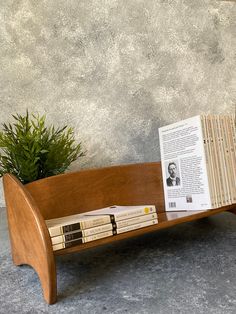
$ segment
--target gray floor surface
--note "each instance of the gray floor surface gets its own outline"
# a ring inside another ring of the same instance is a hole
[[[6,213],[4,207],[0,211],[0,313],[81,313],[85,314],[114,313],[164,313],[173,314],[177,313],[236,314],[236,216],[230,213],[224,213],[208,218],[184,224],[150,234],[97,248],[80,253],[57,258],[58,286],[58,302],[50,306],[44,302],[38,277],[32,268],[28,266],[17,267],[12,264],[7,227]]]

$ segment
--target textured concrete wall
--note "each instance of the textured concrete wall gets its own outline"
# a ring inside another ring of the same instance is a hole
[[[75,127],[76,137],[83,142],[88,152],[83,161],[73,165],[72,170],[82,167],[94,167],[113,164],[159,160],[158,127],[203,112],[220,113],[233,112],[236,95],[233,89],[236,45],[234,39],[236,8],[235,3],[226,1],[176,0],[67,0],[5,0],[0,2],[0,107],[1,111],[0,123],[11,121],[11,113],[25,113],[26,108],[34,112],[47,113],[48,122],[61,125],[68,124]],[[0,205],[5,202],[0,196]]]

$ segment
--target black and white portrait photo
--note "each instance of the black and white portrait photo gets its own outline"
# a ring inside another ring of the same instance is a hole
[[[179,173],[178,168],[177,162],[176,161],[172,161],[167,163],[167,176],[166,183],[168,187],[175,186],[179,186],[181,182],[180,181]]]

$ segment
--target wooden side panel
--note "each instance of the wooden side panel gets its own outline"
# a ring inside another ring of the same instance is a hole
[[[20,182],[12,175],[6,174],[3,178],[5,198],[6,200],[9,230],[12,252],[13,261],[16,265],[27,264],[33,267],[39,276],[42,286],[45,300],[50,304],[56,301],[57,288],[56,287],[56,269],[53,251],[49,234],[43,218],[30,194]]]
[[[78,213],[96,209],[116,204],[119,205],[132,205],[153,204],[157,207],[159,212],[164,212],[164,205],[162,179],[160,163],[144,163],[140,164],[134,164],[87,170],[55,176],[36,181],[25,186],[34,199],[44,218],[49,219]]]

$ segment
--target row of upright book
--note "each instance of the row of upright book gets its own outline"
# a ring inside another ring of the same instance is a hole
[[[236,203],[236,142],[235,115],[200,115],[162,127],[159,130],[163,180],[165,196],[165,205],[167,211],[186,210],[207,210],[229,205]]]
[[[154,205],[136,206],[119,206],[115,205],[115,206],[108,207],[80,214],[72,215],[64,217],[46,220],[46,224],[48,228],[54,251],[70,247],[84,243],[89,242],[134,230],[150,226],[158,223],[156,209]]]

